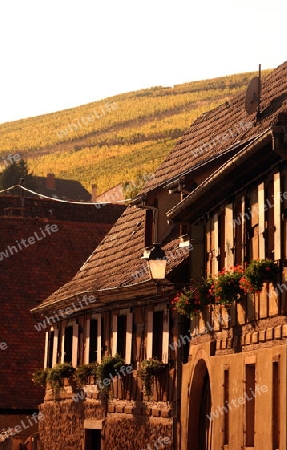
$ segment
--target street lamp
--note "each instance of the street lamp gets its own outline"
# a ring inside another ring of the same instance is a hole
[[[165,253],[161,248],[161,247],[160,243],[154,243],[148,257],[148,263],[152,279],[158,280],[162,280],[165,279],[167,261]]]

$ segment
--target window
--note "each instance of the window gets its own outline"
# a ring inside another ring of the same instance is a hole
[[[125,359],[126,353],[126,341],[127,321],[127,316],[125,315],[120,315],[119,317],[118,315],[117,328],[117,353],[124,359]]]
[[[148,311],[147,335],[146,358],[148,359],[152,358],[156,358],[166,364],[168,363],[169,351],[169,312],[168,308],[164,305],[159,305],[161,306],[156,306],[154,311]]]
[[[48,346],[47,363],[47,367],[51,368],[52,366],[53,351],[54,335],[54,331],[50,331],[48,335]]]
[[[89,355],[89,363],[96,362],[97,360],[97,353],[98,345],[97,347],[98,327],[98,322],[96,319],[92,319],[91,321],[90,319],[90,336]]]
[[[162,355],[163,335],[163,311],[156,311],[158,312],[154,312],[153,321],[153,337],[152,354],[152,358],[154,358],[160,360],[162,359]]]
[[[227,405],[227,411],[225,411],[224,416],[224,445],[228,445],[229,435],[229,406],[228,408],[229,402],[229,370],[227,369],[225,370],[224,371],[224,406]]]
[[[101,314],[94,314],[91,319],[86,319],[85,330],[85,343],[84,362],[85,364],[89,363],[96,362],[100,363],[103,356],[104,350],[102,345],[103,325],[103,317],[101,317]]]
[[[234,265],[242,265],[243,236],[242,233],[243,226],[242,221],[244,220],[244,216],[242,213],[242,199],[238,199],[235,203],[234,208],[234,216],[235,222],[233,222],[235,226],[234,229]]]
[[[264,232],[265,242],[265,252],[266,258],[274,259],[274,202],[275,204],[274,195],[274,182],[273,177],[268,183],[266,187],[266,197],[265,202],[266,206],[265,217],[265,228]]]
[[[154,211],[152,210],[147,209],[146,211],[145,226],[145,247],[151,247],[153,243],[153,227],[154,215]]]
[[[69,326],[65,328],[64,337],[64,362],[71,363],[72,363],[72,351],[73,331],[73,326]]]
[[[218,270],[221,271],[225,266],[225,211],[222,211],[218,217],[218,246],[219,250],[218,261]]]
[[[130,364],[132,355],[132,337],[133,319],[133,315],[130,311],[130,309],[120,310],[119,315],[114,314],[113,319],[113,334],[112,355],[119,353],[124,360],[126,364]]]
[[[273,362],[273,381],[272,404],[272,424],[273,446],[273,450],[279,449],[280,417],[280,401],[279,403],[280,395],[280,390],[279,367],[279,362]]]
[[[255,418],[255,396],[251,394],[255,392],[255,364],[246,364],[246,396],[247,396],[245,404],[245,418],[246,440],[246,447],[254,447]]]

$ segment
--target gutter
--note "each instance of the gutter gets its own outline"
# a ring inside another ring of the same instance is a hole
[[[96,300],[90,304],[78,310],[82,313],[87,311],[87,310],[103,308],[109,306],[109,307],[116,301],[121,301],[121,303],[131,301],[135,304],[141,301],[145,303],[148,297],[156,297],[157,299],[163,295],[176,290],[167,280],[165,284],[164,280],[159,286],[154,280],[150,279],[132,285],[96,290],[84,291],[65,298],[61,300],[56,300],[52,303],[44,304],[30,310],[30,311],[35,318],[40,318],[41,315],[59,311],[60,310],[64,310],[77,301],[77,297],[85,295],[95,295]],[[70,317],[74,316],[73,312]]]

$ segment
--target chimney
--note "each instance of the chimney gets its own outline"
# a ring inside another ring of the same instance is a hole
[[[46,184],[46,188],[49,190],[56,190],[56,182],[55,175],[51,173],[48,173],[47,175]]]
[[[96,202],[97,200],[96,201],[97,197],[97,186],[96,184],[92,184],[92,202]]]

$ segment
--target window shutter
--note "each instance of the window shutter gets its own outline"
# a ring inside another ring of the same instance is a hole
[[[148,315],[147,334],[147,353],[146,358],[148,359],[152,358],[153,339],[153,311],[148,311]]]
[[[265,198],[264,187],[264,183],[260,183],[258,187],[258,205],[259,215],[258,219],[259,231],[259,259],[264,259],[265,257],[265,241],[263,233],[265,230],[265,204],[264,206]]]
[[[58,345],[58,341],[59,329],[57,328],[55,329],[54,330],[54,335],[53,350],[52,363],[52,367],[54,367],[57,363],[57,359]]]
[[[102,342],[101,335],[101,314],[97,314],[95,317],[97,321],[97,362],[100,363],[101,363]]]
[[[44,369],[46,369],[48,365],[48,354],[49,338],[49,334],[48,330],[45,334],[45,343],[44,360]]]
[[[112,352],[113,357],[117,352],[117,315],[113,315],[112,324],[113,330],[112,335],[113,335]]]
[[[73,367],[77,367],[78,360],[77,362],[78,356],[78,331],[79,327],[77,323],[73,324],[73,328],[72,347],[72,365]]]
[[[133,321],[133,313],[128,313],[127,316],[127,320],[126,337],[126,341],[125,360],[126,364],[131,364],[132,348],[132,341]]]
[[[86,330],[85,345],[84,362],[84,364],[88,364],[89,363],[89,359],[90,341],[90,319],[87,319],[86,324]]]
[[[162,357],[162,361],[163,363],[168,364],[169,352],[169,310],[167,309],[164,310],[163,319],[163,342]]]

